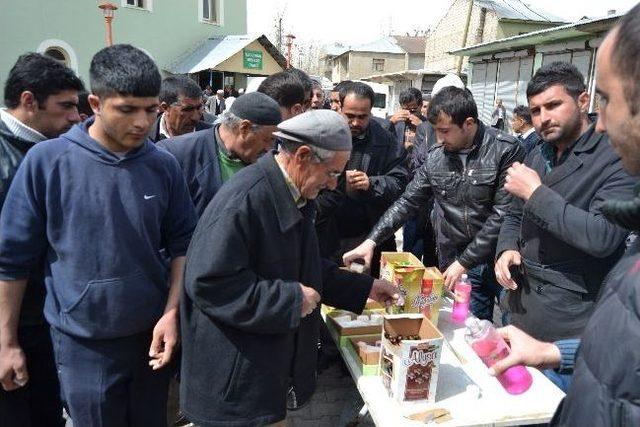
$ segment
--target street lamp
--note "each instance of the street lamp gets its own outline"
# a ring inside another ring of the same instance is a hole
[[[102,10],[105,21],[106,31],[106,45],[111,47],[113,43],[112,38],[112,23],[114,16],[115,11],[119,8],[114,4],[110,2],[104,1],[98,6]]]
[[[287,40],[286,44],[287,48],[286,67],[288,70],[291,66],[291,52],[293,44],[293,41],[296,37],[292,34],[287,34],[285,37]]]

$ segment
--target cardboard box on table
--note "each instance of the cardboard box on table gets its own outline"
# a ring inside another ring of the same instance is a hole
[[[376,348],[364,347],[359,346],[359,342],[363,342],[368,345],[372,346],[381,341],[381,334],[376,335],[353,337],[348,337],[349,345],[347,346],[347,350],[358,364],[360,371],[363,376],[375,376],[379,375],[379,369],[380,353],[381,347]]]
[[[393,314],[410,313],[422,313],[429,318],[433,324],[437,325],[444,279],[438,269],[434,267],[425,268],[418,258],[411,253],[401,252],[382,252],[381,257],[380,278],[388,281],[398,287],[404,301],[403,306],[394,306]]]
[[[443,336],[429,320],[421,314],[405,314],[403,315],[387,315],[384,320],[383,327],[382,347],[380,361],[380,370],[383,382],[390,396],[401,404],[435,402],[436,389],[439,370],[440,357],[442,352]],[[400,336],[404,338],[398,344],[394,344],[389,340]],[[410,340],[403,337],[418,335],[419,340]]]
[[[348,316],[354,320],[358,317],[356,314],[345,310],[329,309],[326,313],[328,330],[332,333],[339,343],[341,347],[348,345],[350,337],[357,337],[371,335],[376,335],[379,339],[382,329],[382,323],[363,326],[349,327],[344,327],[334,319],[338,317]],[[384,310],[364,310],[362,314],[370,316],[373,314],[376,315],[384,315]]]

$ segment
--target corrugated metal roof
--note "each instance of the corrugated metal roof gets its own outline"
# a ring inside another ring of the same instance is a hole
[[[474,56],[515,49],[528,47],[537,44],[550,42],[607,31],[623,15],[622,13],[605,17],[582,20],[577,22],[510,37],[476,45],[448,52],[451,54],[461,56]]]
[[[479,6],[495,12],[499,19],[531,21],[560,23],[567,22],[567,20],[536,8],[519,0],[475,0],[475,4]]]
[[[269,41],[264,35],[255,34],[253,35],[232,35],[211,37],[202,41],[193,49],[166,67],[165,70],[174,74],[190,74],[205,70],[213,69],[220,64],[234,55],[254,41],[258,40],[279,64],[283,66],[285,59]]]

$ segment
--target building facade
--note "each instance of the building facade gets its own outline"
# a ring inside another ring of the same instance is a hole
[[[591,97],[590,112],[597,111],[595,91],[596,78],[595,71],[595,59],[598,48],[607,32],[622,15],[612,15],[607,17],[580,21],[575,23],[476,45],[451,52],[456,55],[469,57],[470,70],[469,87],[477,103],[480,117],[483,121],[488,122],[495,107],[495,100],[501,99],[506,109],[509,122],[514,106],[519,105],[527,105],[526,87],[535,71],[543,65],[556,61],[564,61],[574,64],[583,75]]]
[[[421,64],[424,60],[424,37],[398,36],[389,36],[372,42],[335,52],[331,56],[327,55],[324,62],[331,65],[331,80],[335,83],[345,80],[358,80],[372,75],[403,71],[414,65]]]
[[[102,2],[94,0],[69,0],[59,1],[21,0],[4,4],[0,16],[0,38],[3,42],[3,54],[0,58],[0,82],[4,83],[11,67],[20,54],[31,51],[46,53],[66,63],[88,84],[88,73],[91,57],[105,45],[105,22],[101,11],[97,6]],[[231,34],[245,34],[247,30],[246,15],[246,0],[111,0],[117,7],[113,24],[113,43],[129,43],[144,50],[154,59],[160,69],[164,69],[187,51],[207,37]]]
[[[447,52],[467,46],[489,42],[502,38],[526,33],[563,24],[563,20],[540,10],[534,9],[518,0],[454,0],[451,6],[440,20],[432,29],[426,39],[424,68],[444,73],[456,72],[460,58],[451,55]],[[466,38],[463,42],[464,30],[468,15],[470,2],[473,4]],[[466,58],[463,58],[462,71],[467,67]]]

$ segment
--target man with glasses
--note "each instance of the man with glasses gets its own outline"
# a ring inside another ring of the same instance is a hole
[[[399,98],[400,109],[389,119],[394,126],[395,134],[399,147],[406,149],[410,151],[412,150],[416,136],[417,127],[426,122],[426,118],[421,114],[422,98],[422,94],[420,90],[412,87],[405,90],[400,93]]]
[[[163,80],[159,97],[160,103],[159,109],[161,113],[148,136],[155,142],[165,139],[205,129],[209,129],[212,125],[200,120],[204,109],[201,98],[202,92],[199,86],[189,78],[181,76],[171,76]]]
[[[320,301],[355,312],[361,312],[368,296],[389,305],[398,297],[396,288],[388,282],[339,269],[336,265],[321,259],[314,224],[316,213],[315,198],[322,189],[334,189],[350,155],[352,140],[347,124],[337,113],[326,110],[312,110],[282,122],[278,127],[279,151],[268,153],[238,174],[219,191],[203,214],[189,250],[182,307],[183,353],[181,383],[181,408],[187,418],[198,425],[217,426],[285,426],[287,410],[299,408],[309,400],[315,390],[318,330],[321,320],[319,307]],[[232,107],[251,94],[245,94]]]
[[[220,187],[238,171],[247,165],[254,163],[258,157],[274,146],[274,138],[272,134],[281,120],[281,111],[277,102],[263,93],[253,92],[238,98],[227,111],[220,116],[220,122],[212,128],[190,133],[161,141],[158,145],[173,154],[182,167],[197,214],[200,216]]]

